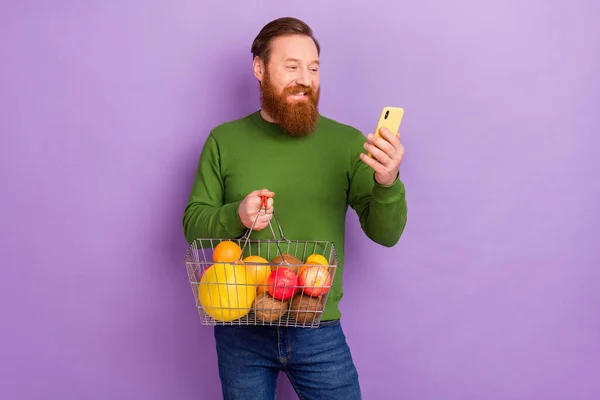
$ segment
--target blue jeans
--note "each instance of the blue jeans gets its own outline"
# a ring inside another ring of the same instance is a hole
[[[215,334],[219,373],[224,400],[275,400],[277,378],[280,371],[284,372],[287,376],[300,399],[313,400],[327,399],[356,400],[361,399],[358,375],[346,339],[339,321],[323,321],[319,328],[304,328],[257,326],[215,326]]]

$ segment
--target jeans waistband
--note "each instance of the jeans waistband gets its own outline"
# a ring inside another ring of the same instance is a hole
[[[330,320],[320,321],[319,327],[328,326],[335,325],[340,323],[340,319],[332,319],[334,320]]]

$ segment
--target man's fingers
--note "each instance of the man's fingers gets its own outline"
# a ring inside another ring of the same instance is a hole
[[[273,212],[273,208],[268,209],[266,210],[263,208],[261,208],[259,212],[260,216],[262,217],[266,215],[271,216],[272,216]]]
[[[393,134],[391,131],[384,127],[383,126],[380,130],[380,134],[394,149],[398,149],[399,145],[399,134],[397,135]]]
[[[258,219],[255,225],[255,230],[261,230],[265,228],[269,225],[269,221],[272,217],[272,214],[268,214],[270,215],[261,215]]]
[[[258,210],[260,211],[261,215],[268,214],[272,214],[273,212],[273,204],[272,199],[271,201],[267,201],[267,207],[266,211],[265,208],[262,202],[258,205]]]
[[[263,197],[267,197],[267,208],[272,207],[273,201],[272,199],[275,193],[267,189],[262,189],[258,190],[255,190],[248,194],[246,198],[247,202],[257,209],[263,208]]]
[[[364,146],[366,150],[370,152],[374,159],[375,158],[380,164],[385,164],[389,162],[390,158],[387,154],[376,146],[368,143],[364,143],[366,144]]]
[[[263,189],[258,191],[258,196],[265,196],[271,198],[275,195],[275,193],[267,189]]]
[[[386,139],[370,134],[367,138],[371,143],[373,145],[385,152],[385,153],[389,155],[393,153],[395,149],[395,146]]]
[[[256,199],[257,197],[259,201],[264,196],[270,198],[274,197],[275,193],[267,189],[261,189],[259,190],[255,190],[249,193],[246,197],[247,198]]]
[[[384,166],[378,161],[376,159],[370,158],[367,154],[361,153],[360,152],[360,157],[363,162],[372,168],[375,172],[379,172],[380,173],[384,170]]]

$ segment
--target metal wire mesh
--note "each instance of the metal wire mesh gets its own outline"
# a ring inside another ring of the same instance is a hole
[[[189,280],[201,321],[202,325],[263,325],[309,327],[318,327],[336,274],[338,257],[333,243],[324,241],[295,241],[227,239],[197,239],[190,245],[185,261]],[[229,262],[214,262],[215,247],[222,242],[232,242],[242,248],[246,245],[240,260]],[[321,255],[327,262],[323,264],[310,262],[314,255]],[[251,256],[263,257],[263,262],[247,261]]]

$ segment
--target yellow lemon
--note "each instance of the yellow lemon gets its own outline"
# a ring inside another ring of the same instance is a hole
[[[328,266],[329,264],[328,260],[322,255],[320,254],[312,254],[307,258],[305,263],[308,264],[319,264],[324,266]]]
[[[324,267],[323,269],[327,270],[329,265],[328,261],[323,255],[319,254],[311,254],[306,260],[305,264],[309,265],[320,265]],[[302,267],[301,267],[299,271],[299,275],[306,267],[306,265]]]

